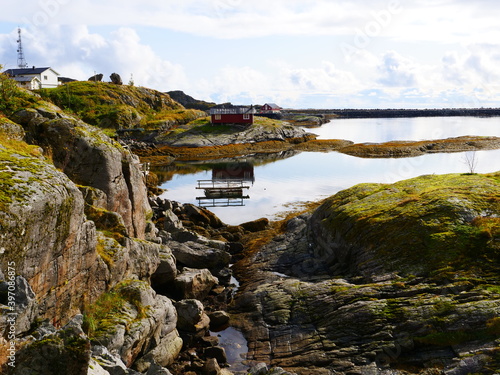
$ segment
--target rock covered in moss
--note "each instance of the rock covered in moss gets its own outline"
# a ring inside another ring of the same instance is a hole
[[[244,282],[235,305],[240,314],[232,320],[245,332],[249,349],[248,359],[265,362],[291,372],[320,374],[343,373],[397,374],[421,374],[424,367],[430,373],[494,373],[498,367],[497,350],[500,334],[498,329],[500,309],[498,238],[499,175],[461,175],[425,176],[389,185],[363,184],[341,192],[330,198],[314,212],[304,214],[288,222],[286,230],[238,265],[239,276]]]
[[[322,258],[331,266],[334,273],[349,273],[369,277],[376,274],[396,272],[401,275],[424,274],[452,264],[460,268],[472,266],[476,262],[498,262],[498,249],[500,205],[500,180],[498,175],[452,175],[424,176],[388,185],[380,184],[362,184],[341,192],[330,198],[314,213],[310,221],[311,239],[316,243],[315,252],[318,258]]]
[[[122,218],[130,236],[144,238],[145,226],[145,218],[150,212],[142,170],[138,158],[113,141],[98,129],[66,115],[58,107],[48,105],[42,109],[27,109],[17,113],[12,117],[28,130],[28,138],[43,147],[52,157],[55,166],[61,169],[75,183],[101,190],[105,195],[107,199],[105,206],[100,208],[121,214]]]
[[[177,318],[177,313],[172,303],[167,297],[156,294],[147,283],[136,280],[129,280],[119,284],[108,293],[100,297],[95,306],[89,310],[86,317],[87,325],[92,328],[89,334],[92,340],[104,346],[111,352],[117,352],[128,368],[138,359],[145,356],[151,360],[156,358],[154,354],[148,355],[157,346],[161,344],[163,348],[171,353],[170,361],[177,356],[182,346],[182,342],[176,330]],[[143,366],[150,361],[142,360]]]
[[[54,333],[47,334],[38,339],[28,343],[20,350],[16,354],[16,366],[10,369],[8,373],[13,375],[32,374],[49,375],[64,374],[87,375],[90,358],[90,342],[84,333],[81,326],[84,318],[80,315],[77,315],[65,326]]]
[[[85,298],[95,298],[95,293],[105,288],[102,277],[104,264],[100,262],[95,251],[96,235],[94,223],[86,219],[84,212],[84,203],[79,189],[67,176],[48,163],[29,146],[21,142],[14,145],[0,147],[0,224],[1,228],[0,247],[3,251],[1,262],[5,271],[9,262],[15,269],[16,274],[22,275],[28,282],[40,303],[39,310],[41,317],[48,317],[65,322],[68,317],[77,313]],[[94,285],[94,289],[85,296],[81,291],[81,285]]]

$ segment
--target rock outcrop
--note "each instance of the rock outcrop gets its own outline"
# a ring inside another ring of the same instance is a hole
[[[277,236],[259,251],[237,265],[238,274],[245,282],[236,304],[236,311],[240,311],[239,321],[249,342],[249,358],[301,374],[423,374],[496,373],[500,367],[497,354],[500,337],[499,324],[500,307],[498,241],[500,235],[498,222],[500,186],[497,175],[461,175],[425,176],[389,185],[363,184],[343,191],[328,199],[315,212],[303,214],[289,221],[285,232]]]
[[[249,127],[241,127],[233,126],[221,131],[206,131],[196,128],[177,134],[169,136],[163,136],[157,140],[161,143],[177,147],[198,147],[232,145],[273,141],[286,141],[290,140],[303,141],[311,139],[311,134],[306,133],[304,130],[283,122],[280,126],[263,125],[255,124]]]
[[[71,180],[77,184],[94,188],[103,193],[102,205],[97,207],[120,214],[130,236],[144,239],[145,231],[145,217],[151,212],[147,199],[146,190],[140,163],[137,157],[122,148],[97,129],[75,119],[69,117],[56,108],[47,104],[43,107],[23,110],[14,115],[13,119],[28,130],[28,139],[44,148],[52,157],[55,166],[63,171]]]

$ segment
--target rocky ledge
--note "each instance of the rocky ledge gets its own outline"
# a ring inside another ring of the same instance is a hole
[[[236,265],[237,274],[243,282],[235,306],[239,324],[249,342],[249,359],[264,362],[300,374],[468,374],[473,373],[494,374],[499,372],[500,316],[499,242],[500,238],[500,178],[498,174],[488,175],[462,175],[424,176],[390,185],[376,184],[362,184],[341,192],[328,199],[317,209],[288,220],[264,247],[259,247]]]

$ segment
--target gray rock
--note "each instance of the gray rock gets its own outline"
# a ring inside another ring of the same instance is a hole
[[[167,369],[156,364],[152,364],[145,375],[172,375],[170,371]]]
[[[248,374],[251,375],[265,375],[269,371],[268,366],[264,363],[261,362],[250,368]]]
[[[119,74],[115,73],[112,73],[110,76],[111,81],[113,84],[122,85],[123,83],[123,82]]]
[[[155,345],[153,349],[140,358],[134,363],[134,367],[140,372],[151,371],[151,366],[158,365],[166,367],[174,363],[180,352],[183,346],[183,341],[178,334],[177,330],[173,330],[168,334],[161,338],[160,342]],[[163,369],[158,369],[158,373],[162,374]]]
[[[220,346],[215,346],[211,347],[205,348],[204,353],[208,358],[212,358],[216,359],[219,364],[223,365],[227,363],[227,358],[226,353],[224,348]]]
[[[195,332],[204,331],[208,330],[209,322],[209,318],[205,313],[203,304],[199,301],[195,299],[186,299],[180,301],[175,304],[175,307],[177,311],[178,318],[177,325],[178,329],[189,332]]]
[[[208,269],[198,269],[184,268],[181,274],[176,277],[174,282],[177,293],[184,299],[204,299],[212,289],[219,281],[212,275]]]
[[[127,375],[127,368],[119,356],[111,353],[106,347],[100,345],[92,346],[92,359],[99,364],[101,368],[108,372],[111,375]]]
[[[231,255],[224,250],[214,248],[198,242],[189,241],[184,243],[170,242],[168,244],[177,261],[186,266],[192,268],[207,268],[214,271],[222,269],[230,265]]]
[[[165,217],[164,222],[164,229],[171,232],[183,229],[183,225],[181,221],[176,214],[174,214],[172,210],[168,209],[170,210],[165,210],[163,213]]]
[[[99,82],[101,82],[103,77],[103,74],[97,74],[93,76],[88,78],[88,81]]]
[[[159,256],[160,259],[160,263],[151,278],[152,285],[156,288],[154,289],[167,290],[173,286],[173,283],[177,275],[176,260],[171,251],[167,246],[163,246]]]
[[[102,332],[100,336],[95,339],[107,347],[110,352],[117,352],[127,367],[131,366],[138,358],[151,352],[151,346],[168,347],[168,344],[174,342],[179,347],[178,333],[175,329],[177,324],[177,314],[172,302],[167,297],[156,294],[147,283],[136,280],[119,287],[114,292],[124,295],[130,300],[119,313],[115,314],[114,323],[108,331]],[[176,351],[170,349],[170,354]],[[142,362],[149,363],[147,360]]]

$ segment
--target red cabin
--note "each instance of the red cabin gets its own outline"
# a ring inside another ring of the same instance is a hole
[[[255,111],[253,106],[248,107],[244,106],[236,106],[229,108],[214,108],[210,109],[211,121],[212,124],[237,124],[252,125],[254,122],[254,115]]]
[[[283,109],[274,103],[265,103],[261,108],[261,113],[278,113]]]

